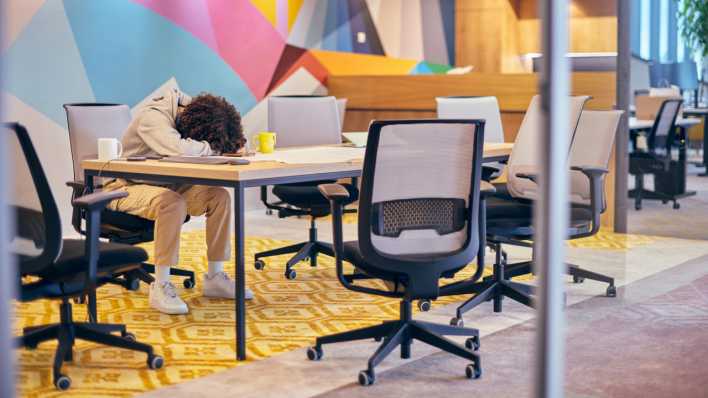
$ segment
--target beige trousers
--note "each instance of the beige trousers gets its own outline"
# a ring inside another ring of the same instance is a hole
[[[142,184],[135,184],[122,180],[116,180],[106,185],[105,190],[121,190],[130,193],[127,197],[112,201],[108,206],[112,210],[123,212],[155,221],[154,234],[155,264],[161,266],[176,266],[178,262],[181,227],[187,215],[194,216],[206,215],[206,233],[207,255],[209,261],[227,261],[230,257],[230,243],[229,222],[231,215],[231,203],[229,195],[225,188],[195,185],[184,185],[167,187]]]

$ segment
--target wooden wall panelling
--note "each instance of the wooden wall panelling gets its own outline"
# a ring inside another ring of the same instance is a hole
[[[456,20],[456,65],[461,66],[473,65],[475,71],[487,73],[498,72],[512,73],[525,71],[519,56],[519,42],[518,20],[515,9],[516,0],[456,0],[455,16]]]
[[[617,52],[617,31],[616,0],[573,0],[570,5],[569,39],[569,52]],[[519,54],[534,53],[541,52],[540,35],[540,19],[538,15],[538,0],[522,0],[515,3],[518,17],[519,49]]]

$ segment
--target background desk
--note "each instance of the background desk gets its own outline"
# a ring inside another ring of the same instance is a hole
[[[650,130],[654,124],[654,120],[648,120],[638,119],[635,117],[629,117],[629,130],[634,131]],[[686,118],[676,119],[676,126],[683,129],[688,128],[701,123],[700,119],[690,117],[692,118]]]
[[[190,164],[153,161],[131,162],[118,160],[109,162],[94,160],[83,160],[82,165],[85,171],[85,181],[87,186],[93,186],[93,177],[104,177],[159,181],[162,182],[230,187],[234,189],[235,245],[235,266],[236,298],[235,303],[237,360],[244,360],[246,356],[245,293],[245,268],[244,245],[245,232],[244,209],[244,188],[269,185],[357,177],[361,175],[362,159],[354,159],[348,162],[308,164],[288,164],[268,161],[252,163],[244,166]],[[496,161],[507,158],[514,144],[485,144],[484,151],[485,162]]]
[[[701,166],[705,167],[705,172],[698,175],[701,176],[708,176],[708,107],[703,108],[685,108],[683,112],[687,116],[694,116],[703,118],[703,160]]]

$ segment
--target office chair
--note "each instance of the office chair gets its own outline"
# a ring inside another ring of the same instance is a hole
[[[344,121],[346,113],[346,108],[348,100],[347,98],[337,98],[336,101],[337,101],[338,113],[340,129],[340,133],[343,129],[344,125]]]
[[[466,293],[475,295],[458,307],[456,315],[450,322],[454,325],[463,325],[462,315],[485,301],[492,300],[494,312],[502,312],[502,298],[507,297],[528,306],[533,306],[534,287],[512,281],[512,277],[533,273],[533,260],[507,265],[506,256],[502,249],[503,244],[532,248],[534,235],[533,202],[537,197],[536,172],[539,168],[534,153],[514,153],[527,150],[526,143],[540,139],[537,125],[540,115],[540,97],[534,97],[523,122],[509,161],[509,180],[506,188],[487,199],[486,216],[487,240],[496,252],[493,274],[480,283],[460,282],[446,286],[442,294],[449,295]],[[600,226],[600,217],[605,209],[603,183],[621,113],[616,111],[581,111],[588,97],[573,97],[571,104],[571,119],[572,144],[569,151],[569,164],[571,169],[569,239],[578,239],[596,234]],[[617,294],[613,278],[583,269],[577,265],[567,264],[567,272],[577,284],[589,279],[609,283],[606,296],[613,297]]]
[[[341,133],[337,100],[333,97],[294,96],[292,97],[269,97],[268,102],[268,120],[269,130],[277,133],[277,148],[312,145],[341,144]],[[316,219],[330,214],[329,203],[316,187],[320,184],[336,182],[334,180],[274,185],[271,192],[281,201],[277,203],[268,203],[268,187],[261,187],[261,199],[267,209],[277,211],[279,217],[304,216],[310,217],[309,241],[254,254],[254,267],[259,270],[266,268],[263,258],[284,254],[295,253],[286,263],[285,278],[290,279],[296,278],[296,272],[293,268],[298,262],[309,259],[312,267],[317,266],[317,255],[321,253],[333,256],[331,245],[317,241]],[[343,185],[350,192],[346,205],[356,201],[358,196],[358,190],[354,183]]]
[[[73,360],[73,347],[76,338],[105,345],[143,352],[147,354],[147,366],[153,370],[163,367],[163,358],[153,352],[152,346],[135,341],[135,335],[128,332],[124,324],[102,324],[93,319],[88,322],[77,322],[73,320],[71,298],[95,294],[95,289],[110,281],[116,273],[125,273],[138,268],[147,258],[147,253],[142,249],[133,246],[99,241],[101,211],[110,200],[127,196],[126,192],[102,192],[74,198],[72,204],[83,209],[87,215],[86,239],[63,239],[59,213],[45,175],[26,128],[17,123],[2,125],[7,132],[15,182],[8,210],[14,211],[17,224],[12,236],[11,251],[17,258],[19,278],[19,301],[26,302],[41,299],[60,300],[60,323],[26,327],[17,344],[32,349],[44,341],[57,340],[58,344],[53,364],[53,384],[60,390],[69,389],[72,380],[61,372],[63,362]],[[95,300],[92,309],[88,312],[95,314]]]
[[[99,103],[64,104],[66,113],[73,163],[74,181],[67,184],[73,189],[73,198],[83,195],[86,191],[83,181],[83,169],[80,164],[84,159],[97,159],[97,138],[115,138],[120,140],[123,133],[131,121],[130,109],[127,105]],[[102,212],[102,223],[100,227],[100,237],[116,243],[136,244],[154,241],[154,221],[126,213],[105,209]],[[144,263],[140,268],[129,273],[115,278],[112,283],[119,284],[130,290],[138,290],[140,280],[150,283],[155,279],[148,274],[154,273],[155,268],[153,264]],[[183,284],[187,289],[195,287],[194,271],[171,267],[170,274],[185,277]],[[72,217],[72,225],[77,232],[85,234],[81,224],[86,215],[83,209],[74,207]],[[100,184],[100,179],[95,179]]]
[[[495,143],[504,143],[504,135],[498,101],[496,97],[490,97],[448,96],[450,97],[436,97],[438,119],[481,119],[486,121],[485,128],[485,141]],[[482,171],[482,179],[486,181],[490,181],[500,176],[504,168],[504,164],[500,162],[484,163]]]
[[[679,99],[668,99],[663,101],[647,139],[647,147],[646,151],[636,147],[629,155],[629,173],[635,176],[635,188],[629,192],[630,197],[635,197],[635,210],[641,210],[643,200],[661,200],[664,204],[673,201],[673,209],[679,209],[680,205],[677,200],[683,196],[676,193],[684,191],[678,184],[685,181],[685,170],[672,157],[672,147],[680,145],[684,145],[677,135],[676,120],[680,111],[683,101]],[[654,175],[655,189],[651,191],[644,188],[644,174]]]
[[[479,347],[479,330],[413,320],[411,308],[412,300],[425,300],[438,298],[440,278],[450,276],[471,262],[479,251],[479,207],[481,167],[483,152],[484,120],[400,120],[396,121],[375,121],[370,125],[362,176],[358,218],[358,241],[343,242],[342,223],[343,203],[347,202],[349,191],[338,184],[325,184],[320,186],[321,191],[331,202],[337,276],[342,286],[353,291],[400,299],[400,318],[379,325],[317,338],[314,346],[309,348],[307,353],[309,360],[320,360],[323,355],[322,346],[326,344],[367,339],[383,339],[383,343],[369,360],[367,369],[359,373],[359,384],[369,385],[375,382],[375,366],[400,345],[402,358],[409,358],[411,343],[415,339],[471,361],[466,370],[467,378],[479,378],[482,372],[479,355],[475,352]],[[387,290],[356,283],[363,276],[394,283],[398,288]],[[443,335],[469,336],[465,347],[447,339]],[[343,261],[351,263],[358,271],[350,275],[343,272]]]

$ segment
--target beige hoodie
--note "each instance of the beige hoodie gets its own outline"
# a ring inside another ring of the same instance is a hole
[[[127,157],[134,156],[152,156],[156,155],[171,156],[188,155],[186,156],[211,155],[212,152],[208,142],[182,138],[179,132],[175,129],[178,106],[187,106],[191,101],[191,97],[176,89],[165,90],[163,95],[153,99],[143,107],[132,121],[122,136],[123,156]]]

